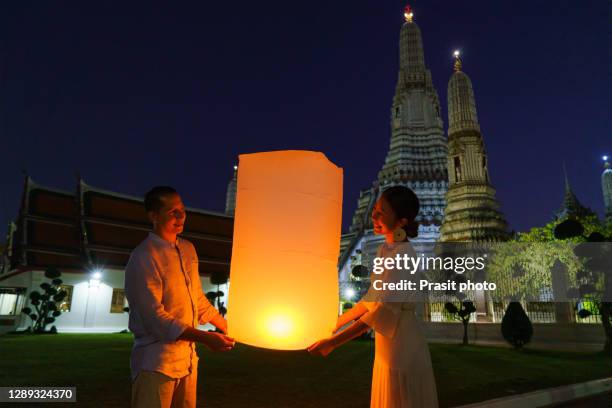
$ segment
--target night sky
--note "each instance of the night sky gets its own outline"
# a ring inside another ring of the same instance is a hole
[[[0,134],[2,141],[0,215],[2,235],[7,222],[17,217],[24,168],[37,183],[74,191],[76,171],[92,186],[140,197],[154,184],[175,185],[189,206],[218,211],[224,210],[226,187],[238,154],[281,149],[319,150],[344,170],[344,229],[348,228],[360,190],[370,186],[384,162],[390,139],[390,108],[397,78],[399,30],[403,22],[403,0],[355,0],[347,1],[200,2],[196,4],[109,2],[13,2],[3,4],[0,13]],[[446,87],[452,71],[452,50],[462,49],[464,69],[474,84],[478,113],[488,154],[491,179],[512,229],[523,231],[546,223],[561,203],[564,189],[562,167],[565,161],[570,181],[580,201],[603,215],[601,184],[602,154],[612,155],[612,50],[611,9],[609,1],[412,1],[411,5],[423,35],[426,62],[442,102],[446,128]]]

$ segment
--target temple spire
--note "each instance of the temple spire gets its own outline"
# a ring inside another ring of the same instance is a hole
[[[477,113],[474,93],[472,83],[470,79],[466,73],[462,71],[462,61],[460,57],[460,53],[457,49],[453,54],[455,59],[454,66],[454,73],[452,74],[448,84],[448,93],[449,131],[449,135],[456,132],[464,130],[474,130],[480,132],[480,127]]]
[[[460,56],[460,52],[459,50],[455,50],[453,54],[455,58],[454,67],[454,71],[456,72],[461,71],[462,67],[462,62]]]
[[[563,163],[563,169],[565,186],[565,190],[566,194],[572,193],[571,188],[567,174],[565,163]]]
[[[375,203],[379,193],[389,186],[396,185],[404,185],[414,190],[420,201],[420,213],[416,219],[424,226],[419,234],[420,239],[435,241],[443,217],[444,199],[447,187],[447,173],[446,140],[438,95],[424,60],[423,45],[420,28],[413,19],[414,14],[411,6],[399,8],[397,18],[402,12],[405,20],[401,25],[399,36],[399,67],[397,81],[390,111],[391,140],[384,164],[371,188],[362,191],[350,230],[355,232],[371,231],[370,205]],[[364,232],[366,241],[379,239],[369,232]]]
[[[608,160],[610,158],[607,156],[603,156],[602,158],[604,162],[604,170],[601,177],[602,189],[603,196],[604,200],[605,214],[605,218],[607,223],[612,223],[612,169]]]
[[[410,5],[406,5],[405,9],[404,10],[404,17],[406,22],[408,23],[412,23],[413,21],[413,17],[414,15]]]
[[[425,67],[423,47],[421,33],[419,27],[413,20],[414,13],[410,6],[406,6],[404,13],[405,22],[402,27],[400,34],[400,69],[413,73],[422,72],[426,69]]]
[[[502,212],[489,176],[487,154],[477,115],[474,92],[471,80],[462,70],[462,63],[459,50],[455,50],[453,54],[454,58],[454,71],[448,83],[448,113],[449,117],[448,140],[448,162],[449,188],[446,196],[447,202],[443,224],[440,229],[440,242],[468,241],[477,242],[494,242],[505,241],[510,238],[507,222]]]
[[[235,212],[236,202],[237,180],[237,176],[238,166],[234,164],[233,170],[234,170],[232,179],[229,181],[226,192],[226,199],[225,214],[233,216]]]
[[[578,199],[576,195],[572,190],[567,173],[565,163],[563,163],[563,167],[565,190],[563,202],[561,206],[554,215],[555,219],[560,220],[569,217],[573,217],[577,218],[594,215],[594,212],[589,208],[583,206]]]

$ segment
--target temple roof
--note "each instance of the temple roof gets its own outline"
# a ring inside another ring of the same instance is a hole
[[[10,261],[12,270],[30,270],[52,266],[65,270],[84,272],[97,268],[109,267],[123,269],[127,263],[130,253],[151,231],[150,223],[146,216],[143,199],[93,187],[79,179],[74,192],[51,188],[35,183],[30,177],[26,177]],[[193,208],[186,208],[187,218],[182,236],[192,242],[196,248],[200,262],[200,275],[208,275],[217,271],[229,273],[233,228],[233,218],[224,214]]]

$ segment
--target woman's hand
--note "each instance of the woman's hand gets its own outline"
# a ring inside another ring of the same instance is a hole
[[[338,317],[338,318],[336,326],[333,331],[332,333],[335,334],[343,327],[347,324],[353,321],[354,320],[349,320],[349,319],[344,316],[346,315],[342,315]]]
[[[333,351],[336,347],[332,339],[333,338],[327,338],[318,341],[307,348],[308,352],[312,355],[316,355],[320,356],[325,357]]]
[[[341,328],[359,318],[369,310],[360,302],[354,306],[338,317],[336,327],[333,331],[334,334],[338,332]]]

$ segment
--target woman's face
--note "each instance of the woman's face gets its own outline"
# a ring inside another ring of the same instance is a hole
[[[375,234],[385,235],[392,234],[394,229],[407,223],[407,219],[398,219],[387,201],[381,196],[375,204],[371,215],[373,223],[373,230]]]

